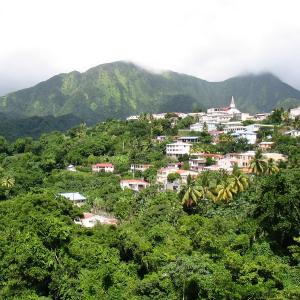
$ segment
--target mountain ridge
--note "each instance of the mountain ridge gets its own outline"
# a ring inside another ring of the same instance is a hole
[[[241,111],[253,113],[270,111],[280,104],[296,106],[300,101],[300,91],[283,82],[276,76],[268,72],[264,72],[260,74],[245,74],[217,82],[211,82],[189,75],[172,71],[153,72],[131,62],[118,61],[95,66],[84,72],[72,71],[68,73],[60,73],[31,87],[10,93],[0,98],[0,112],[21,115],[25,117],[41,116],[39,117],[50,116],[59,117],[69,114],[76,116],[90,124],[110,118],[124,118],[129,115],[145,112],[158,112],[178,110],[184,112],[197,108],[205,109],[209,107],[226,105],[231,97],[235,97],[236,103]]]

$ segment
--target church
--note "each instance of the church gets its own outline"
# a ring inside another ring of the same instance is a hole
[[[230,106],[225,107],[215,108],[209,108],[207,111],[208,114],[221,113],[222,113],[233,116],[237,116],[241,114],[241,112],[236,108],[234,98],[232,95],[231,101],[229,105]]]

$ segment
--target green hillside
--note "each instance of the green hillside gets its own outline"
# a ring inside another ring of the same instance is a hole
[[[78,124],[83,120],[73,115],[69,114],[64,116],[58,117],[49,116],[41,117],[35,116],[26,118],[17,116],[13,116],[4,113],[0,113],[0,136],[4,136],[8,140],[12,141],[19,137],[30,136],[34,138],[38,138],[42,133],[46,133],[54,131],[64,131]]]
[[[89,123],[93,123],[110,118],[123,118],[132,114],[144,112],[181,111],[190,111],[194,108],[205,108],[213,106],[226,105],[233,94],[239,108],[243,111],[252,113],[269,111],[281,103],[286,103],[285,99],[293,98],[293,104],[300,101],[300,92],[270,74],[240,76],[220,82],[209,82],[190,76],[173,72],[153,73],[131,63],[123,62],[116,62],[98,66],[90,69],[83,74],[76,71],[66,74],[60,74],[40,83],[33,87],[12,93],[0,98],[0,111],[13,114],[22,115],[27,117],[52,115],[56,117],[68,114],[73,114]]]

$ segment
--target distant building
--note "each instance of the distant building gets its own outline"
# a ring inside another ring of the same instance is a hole
[[[73,204],[78,205],[76,206],[80,206],[84,204],[86,200],[86,198],[84,196],[77,192],[71,192],[69,193],[60,193],[59,195],[73,202]]]
[[[271,113],[259,113],[255,115],[250,119],[257,121],[261,121],[266,119],[270,114]]]
[[[195,143],[199,142],[199,137],[197,136],[185,136],[177,138],[178,143],[179,142],[188,143]]]
[[[259,143],[258,146],[261,150],[265,151],[271,149],[273,147],[274,143],[275,142],[271,142],[266,141]]]
[[[139,119],[139,115],[133,115],[126,118],[127,121],[138,120]]]
[[[287,160],[287,156],[284,155],[280,153],[270,152],[266,152],[268,153],[263,153],[263,157],[267,160],[272,159],[276,162],[282,161],[286,161]]]
[[[142,172],[146,171],[148,169],[154,165],[148,164],[131,164],[131,172],[139,171]]]
[[[89,213],[83,213],[83,218],[78,218],[74,220],[74,223],[80,225],[84,227],[91,228],[98,224],[107,225],[112,225],[116,226],[118,224],[118,220],[115,218],[102,215],[100,215]]]
[[[203,132],[206,125],[207,131],[213,131],[217,130],[219,123],[220,122],[214,121],[203,121],[190,125],[190,131],[201,132]]]
[[[162,168],[158,171],[157,176],[157,183],[161,183],[163,185],[163,189],[166,190],[173,190],[175,191],[180,189],[181,184],[185,184],[187,181],[187,176],[196,177],[199,173],[191,170],[182,170],[175,168],[165,167],[167,168]],[[170,175],[171,174],[178,174],[181,178],[176,180],[172,182],[168,182],[168,175]]]
[[[134,191],[138,192],[149,186],[149,183],[141,179],[131,179],[127,180],[122,180],[120,181],[120,185],[123,191],[126,188],[130,189]]]
[[[300,106],[295,108],[294,108],[290,110],[289,117],[292,119],[294,119],[298,116],[300,116]]]
[[[92,166],[92,171],[95,172],[112,172],[110,173],[114,172],[114,165],[110,163],[98,163],[93,165]]]
[[[67,166],[66,169],[68,171],[72,172],[76,172],[76,167],[73,165],[71,164]]]
[[[228,122],[221,125],[223,125],[223,129],[224,133],[230,134],[233,133],[241,133],[246,131],[245,125],[244,127],[241,122],[237,121],[233,121],[235,122]]]
[[[179,157],[186,154],[189,155],[191,150],[192,145],[188,143],[178,142],[174,143],[168,144],[166,146],[166,154],[169,156],[178,158]]]
[[[162,142],[166,140],[167,138],[168,137],[163,135],[161,136],[157,136],[156,139],[158,142]]]
[[[254,132],[248,131],[243,131],[245,132],[240,132],[234,133],[231,135],[239,139],[243,138],[247,140],[248,144],[252,144],[252,145],[256,144],[257,136],[258,135]]]
[[[283,134],[293,137],[299,137],[300,135],[300,130],[290,130],[292,131],[288,131]]]
[[[229,115],[232,115],[234,117],[235,115],[239,115],[242,113],[236,108],[235,103],[233,95],[230,103],[228,107],[215,108],[211,108],[207,110],[208,115],[210,113],[220,112],[224,112]]]

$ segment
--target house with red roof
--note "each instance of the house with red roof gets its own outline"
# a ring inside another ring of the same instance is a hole
[[[92,171],[95,172],[112,172],[110,173],[114,172],[114,165],[110,163],[98,163],[93,165],[92,166]]]

